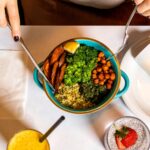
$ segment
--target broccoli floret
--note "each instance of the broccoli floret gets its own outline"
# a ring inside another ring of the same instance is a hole
[[[85,83],[86,82],[90,81],[91,77],[91,72],[94,68],[96,65],[97,61],[97,57],[98,51],[95,49],[91,47],[81,44],[79,48],[77,49],[75,54],[73,55],[71,54],[67,55],[67,61],[69,64],[66,69],[65,74],[67,76],[63,77],[66,79],[64,81],[66,85],[73,85],[74,83],[83,82]],[[68,78],[70,79],[67,79]]]

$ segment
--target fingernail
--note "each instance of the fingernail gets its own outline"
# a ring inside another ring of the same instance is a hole
[[[20,38],[18,37],[20,36],[14,36],[14,41],[17,42],[18,42]]]

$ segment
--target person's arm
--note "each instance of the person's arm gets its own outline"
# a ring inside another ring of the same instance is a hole
[[[138,13],[142,14],[143,16],[148,17],[150,18],[150,0],[135,0],[136,5],[138,6],[137,9]]]
[[[1,27],[5,27],[7,26],[7,22],[6,13],[5,9],[7,9],[9,21],[10,21],[10,24],[12,28],[12,34],[14,38],[15,41],[18,41],[20,36],[20,20],[19,16],[18,7],[17,0],[0,0],[0,25]]]

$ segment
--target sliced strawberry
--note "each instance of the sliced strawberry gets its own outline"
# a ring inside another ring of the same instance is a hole
[[[125,150],[126,147],[122,144],[121,139],[119,136],[115,136],[116,143],[118,147],[118,150]]]
[[[124,138],[122,138],[121,143],[127,148],[135,144],[137,140],[138,136],[135,130],[131,129],[132,128],[127,128],[128,132]]]

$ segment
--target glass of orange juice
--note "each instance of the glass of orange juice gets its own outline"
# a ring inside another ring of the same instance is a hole
[[[42,137],[43,134],[38,131],[34,130],[24,130],[22,131],[21,131],[15,134],[11,139],[8,145],[7,150],[50,150],[50,146],[47,139],[46,139],[42,142],[39,141],[40,137]]]

